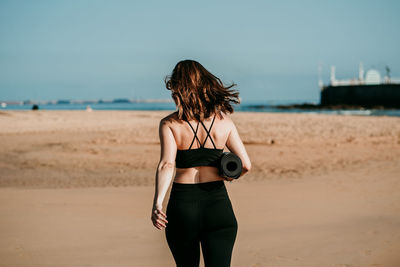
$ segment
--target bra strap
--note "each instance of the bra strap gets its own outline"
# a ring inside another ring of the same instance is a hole
[[[199,128],[199,123],[198,123],[195,131],[194,129],[190,123],[186,120],[185,121],[187,122],[194,133],[194,136],[190,146],[189,148],[190,150],[196,138],[200,147],[201,145],[201,144],[197,136],[198,126]]]
[[[200,121],[205,130],[206,130],[207,134],[207,135],[202,146],[203,147],[204,147],[208,137],[210,137],[210,139],[215,149],[216,149],[216,147],[213,141],[211,136],[210,135],[211,130],[214,122],[215,120],[215,116],[216,116],[215,114],[211,124],[210,128],[208,131],[207,129],[203,123],[204,122]]]

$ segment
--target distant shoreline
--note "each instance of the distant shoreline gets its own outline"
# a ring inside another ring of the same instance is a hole
[[[375,106],[370,106],[350,105],[346,104],[330,105],[325,105],[309,103],[301,103],[303,104],[299,104],[277,105],[253,105],[247,106],[256,109],[274,108],[281,109],[293,109],[314,110],[364,110],[368,109],[381,110],[387,110],[400,109],[400,106],[394,107],[387,107],[379,105]]]
[[[109,104],[132,103],[171,103],[174,101],[171,99],[135,99],[119,98],[115,98],[117,99],[107,100],[102,99],[96,100],[76,100],[70,99],[48,100],[36,100],[14,101],[5,101],[7,100],[0,101],[0,103],[7,105],[47,105],[70,104]]]
[[[321,105],[314,102],[306,102],[273,103],[269,102],[265,103],[260,101],[259,103],[243,103],[234,106],[235,112],[273,112],[296,113],[315,113],[347,115],[383,116],[393,116],[400,117],[400,108],[393,107],[375,106],[369,107],[354,105]],[[87,111],[102,110],[167,110],[172,111],[177,109],[173,102],[134,102],[115,101],[110,103],[78,103],[62,103],[42,105],[43,104],[7,105],[1,106],[1,110],[57,110],[85,110]]]

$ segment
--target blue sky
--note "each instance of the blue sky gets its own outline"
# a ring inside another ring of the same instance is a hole
[[[324,83],[328,82],[330,65],[335,65],[337,78],[351,78],[358,75],[358,65],[361,60],[366,69],[377,68],[383,76],[385,65],[391,66],[392,76],[400,77],[400,1],[341,1],[308,1],[147,1],[57,0],[14,1],[0,0],[0,100],[100,99],[127,98],[170,98],[170,93],[164,87],[163,78],[168,75],[180,59],[195,59],[226,83],[236,82],[243,101],[294,100],[319,101],[318,74],[318,64],[322,66]]]

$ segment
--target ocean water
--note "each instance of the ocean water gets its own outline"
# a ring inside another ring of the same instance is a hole
[[[298,113],[321,114],[355,115],[366,116],[400,116],[400,109],[385,109],[387,110],[375,109],[336,110],[320,109],[280,109],[275,107],[275,105],[286,105],[304,103],[297,101],[269,101],[267,102],[244,102],[239,105],[234,105],[235,111],[248,112],[258,112],[281,113]],[[39,110],[85,110],[89,106],[94,110],[168,110],[175,111],[175,103],[166,103],[102,103],[80,104],[47,104],[39,105]],[[1,106],[0,110],[28,110],[32,109],[32,104],[26,104],[24,105],[13,105]]]

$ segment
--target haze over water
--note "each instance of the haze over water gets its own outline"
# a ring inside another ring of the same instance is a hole
[[[385,65],[390,65],[392,77],[400,77],[400,35],[396,34],[400,26],[398,15],[399,1],[250,1],[205,1],[199,2],[177,1],[148,1],[140,3],[136,1],[40,1],[0,1],[0,8],[0,93],[0,100],[47,100],[62,99],[169,98],[171,93],[165,89],[163,79],[180,59],[196,59],[226,83],[237,82],[243,101],[319,101],[318,66],[322,66],[322,78],[326,84],[329,80],[329,66],[336,65],[337,78],[351,78],[357,76],[358,65],[361,60],[366,70],[376,67],[383,76]]]

